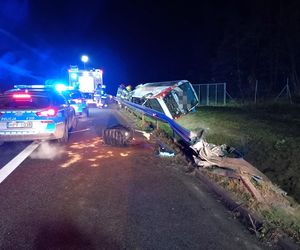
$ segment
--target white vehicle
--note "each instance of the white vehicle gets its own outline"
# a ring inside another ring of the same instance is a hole
[[[192,85],[189,81],[185,80],[180,80],[178,81],[172,81],[160,82],[148,83],[139,85],[132,91],[131,96],[131,101],[138,104],[143,105],[150,108],[163,113],[169,117],[175,119],[193,110],[198,104],[198,98],[196,93]]]

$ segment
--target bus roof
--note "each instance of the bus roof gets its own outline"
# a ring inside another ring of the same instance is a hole
[[[173,81],[167,81],[159,82],[147,83],[143,84],[143,86],[147,86],[158,87],[162,86],[169,87],[176,85],[181,84],[185,82],[189,82],[186,80],[175,80]]]
[[[185,80],[178,80],[176,81],[169,81],[159,82],[147,83],[139,85],[133,90],[133,94],[132,97],[142,98],[144,96],[151,93],[154,97],[168,88],[180,85],[189,81]]]

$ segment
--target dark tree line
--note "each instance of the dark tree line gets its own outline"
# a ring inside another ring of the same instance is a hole
[[[211,74],[215,81],[229,82],[229,91],[235,95],[245,100],[253,97],[256,81],[258,81],[258,91],[260,97],[269,98],[276,96],[285,85],[288,79],[292,94],[296,97],[300,97],[300,81],[299,77],[300,69],[300,1],[282,1],[261,0],[252,7],[250,2],[231,12],[224,23],[223,33],[217,45],[212,61],[212,69]]]

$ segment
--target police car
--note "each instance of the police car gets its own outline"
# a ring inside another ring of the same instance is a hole
[[[59,142],[66,143],[68,140],[68,132],[77,125],[77,120],[75,116],[75,111],[73,107],[69,105],[67,100],[63,96],[53,89],[47,88],[43,85],[16,85],[14,89],[7,91],[0,95],[0,142],[11,141],[51,140],[56,138]]]
[[[97,103],[94,97],[94,94],[92,93],[83,93],[85,92],[82,93],[84,100],[85,98],[86,103],[88,107],[92,107],[96,106],[96,102]]]
[[[66,90],[61,92],[64,97],[68,100],[70,104],[74,109],[77,116],[78,116],[82,115],[88,117],[89,115],[89,109],[85,99],[82,93],[78,90],[74,90],[70,89],[71,90]]]

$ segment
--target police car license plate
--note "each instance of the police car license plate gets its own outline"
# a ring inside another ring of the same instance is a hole
[[[9,122],[7,125],[8,128],[31,128],[32,126],[32,122],[30,121],[26,121],[22,122]]]

